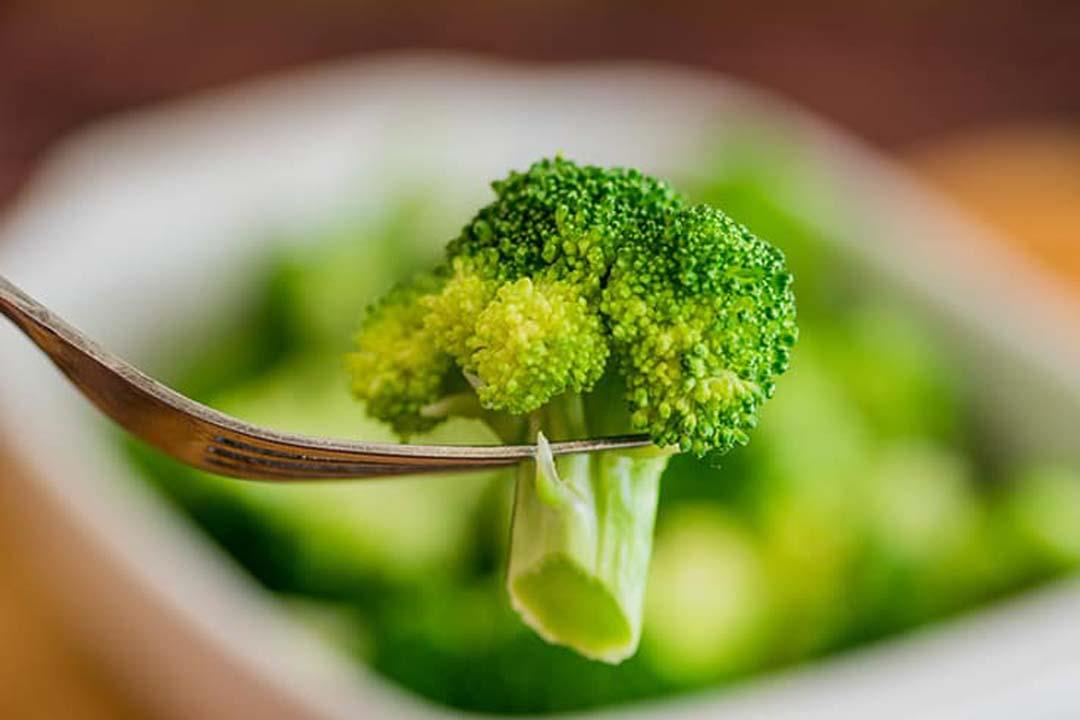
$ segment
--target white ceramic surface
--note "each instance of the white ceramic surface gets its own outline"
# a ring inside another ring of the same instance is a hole
[[[828,166],[851,223],[831,230],[846,251],[860,258],[884,291],[902,293],[949,331],[950,344],[981,389],[981,409],[1006,419],[1017,444],[1043,454],[1077,459],[1080,430],[1080,332],[1080,314],[1064,290],[1035,277],[1025,260],[987,242],[983,232],[894,168],[834,129],[767,95],[721,79],[653,65],[618,65],[531,69],[440,55],[408,55],[307,70],[121,117],[76,135],[56,149],[18,205],[0,223],[0,271],[103,343],[136,361],[157,358],[210,323],[221,304],[243,298],[240,268],[259,251],[264,229],[303,228],[341,209],[378,208],[397,179],[424,176],[483,198],[486,180],[555,150],[588,162],[634,165],[666,174],[691,164],[703,144],[740,128],[766,126],[805,148],[814,163]],[[293,622],[204,539],[145,490],[102,437],[100,421],[48,363],[10,326],[0,322],[0,433],[29,473],[17,492],[27,520],[27,543],[68,602],[71,620],[144,699],[176,717],[422,717],[442,712],[403,694],[322,646]],[[1056,717],[1080,715],[1080,584],[1067,582],[931,630],[730,690],[626,711],[668,718]],[[813,216],[820,198],[806,198],[798,210]]]

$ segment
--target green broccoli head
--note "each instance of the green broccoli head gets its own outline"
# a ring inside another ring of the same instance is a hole
[[[758,405],[773,394],[774,378],[786,370],[797,334],[791,275],[786,271],[782,253],[712,207],[698,205],[678,211],[658,236],[646,242],[622,245],[605,284],[601,309],[607,319],[611,340],[627,389],[633,428],[648,432],[658,446],[672,446],[701,455],[707,452],[722,453],[748,440],[748,431],[755,427]]]
[[[658,445],[701,454],[721,453],[746,440],[761,402],[772,394],[773,378],[785,370],[796,333],[791,279],[781,253],[717,210],[689,204],[666,183],[633,170],[581,166],[562,158],[546,159],[493,184],[496,199],[479,212],[449,245],[446,262],[434,273],[395,292],[369,312],[349,361],[355,395],[368,402],[368,411],[405,434],[429,429],[441,416],[431,408],[459,377],[468,380],[485,411],[522,415],[539,410],[561,394],[589,392],[605,373],[617,373],[625,390],[626,429],[647,432]]]
[[[668,184],[634,170],[581,166],[561,158],[540,160],[523,173],[513,172],[504,180],[493,183],[496,200],[480,210],[448,248],[449,257],[481,257],[500,280],[508,281],[545,274],[581,286],[586,293],[597,293],[620,247],[627,242],[639,242],[661,233],[671,214],[681,208],[685,202]]]

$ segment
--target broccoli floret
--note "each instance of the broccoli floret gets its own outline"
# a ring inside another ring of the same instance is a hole
[[[435,276],[422,275],[408,285],[396,288],[370,310],[363,328],[356,340],[358,349],[347,356],[346,362],[353,393],[367,401],[368,412],[374,417],[388,422],[403,437],[428,431],[445,418],[424,416],[423,409],[446,395],[453,363],[450,355],[440,349],[435,333],[425,327],[425,321],[429,314],[426,301],[440,282]]]
[[[603,323],[576,286],[563,281],[543,279],[536,281],[525,277],[500,287],[495,297],[476,319],[475,332],[469,344],[472,350],[471,361],[479,382],[477,393],[483,406],[517,414],[530,412],[544,405],[556,396],[568,392],[580,393],[591,388],[603,373],[609,352]]]
[[[617,662],[632,654],[638,642],[659,479],[669,456],[679,451],[718,456],[747,441],[761,403],[773,394],[774,378],[785,371],[797,335],[791,281],[781,253],[715,208],[690,204],[664,182],[634,170],[598,168],[554,157],[493,184],[496,197],[450,242],[443,266],[392,293],[369,312],[348,361],[354,392],[372,415],[389,423],[403,436],[429,429],[452,414],[484,418],[506,442],[538,442],[538,459],[519,470],[508,576],[512,604],[543,638],[601,660]],[[547,441],[635,431],[647,433],[657,447],[593,457],[552,457]]]
[[[748,433],[756,424],[757,406],[774,392],[773,378],[786,370],[796,337],[791,275],[785,271],[783,255],[717,210],[701,204],[678,213],[657,238],[648,243],[626,243],[620,250],[604,289],[602,309],[610,322],[612,340],[627,386],[634,428],[647,431],[656,443],[701,455],[710,451],[720,454],[748,441]]]

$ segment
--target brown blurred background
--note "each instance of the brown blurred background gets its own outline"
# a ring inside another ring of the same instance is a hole
[[[301,63],[380,50],[425,47],[464,49],[523,60],[558,61],[605,58],[646,58],[690,64],[740,76],[770,87],[832,118],[883,147],[895,149],[989,123],[1035,119],[1080,119],[1080,4],[1066,0],[908,0],[904,2],[766,0],[759,2],[670,2],[555,0],[395,0],[283,0],[218,2],[8,0],[0,5],[0,196],[9,197],[49,143],[64,131],[111,112]]]
[[[227,2],[0,0],[0,209],[14,201],[42,155],[63,134],[115,112],[301,64],[393,49],[438,48],[474,51],[503,58],[542,62],[627,58],[661,60],[705,68],[751,80],[810,107],[906,162],[1043,261],[1045,267],[1080,288],[1080,4],[1069,0],[910,0],[906,2],[762,0],[754,3],[516,0],[498,3],[475,0],[274,0]],[[37,579],[20,563],[11,525],[17,522],[17,502],[0,493],[0,717],[124,717],[140,715],[60,626]],[[16,470],[0,465],[0,477]]]

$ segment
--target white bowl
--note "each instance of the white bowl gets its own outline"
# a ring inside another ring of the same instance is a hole
[[[427,177],[447,187],[474,188],[479,201],[487,180],[556,150],[589,162],[634,165],[663,173],[689,166],[704,144],[742,127],[768,125],[827,167],[852,223],[829,231],[885,291],[899,292],[947,329],[951,347],[981,389],[979,407],[991,417],[1007,417],[1012,440],[1034,453],[1077,459],[1080,422],[1080,333],[1080,315],[1067,294],[886,162],[839,132],[777,99],[717,77],[639,64],[530,69],[440,55],[395,56],[299,72],[133,114],[81,133],[59,146],[0,229],[0,267],[5,275],[107,346],[139,363],[198,333],[221,309],[243,297],[238,270],[260,251],[261,229],[303,228],[345,207],[378,208],[398,177]],[[203,537],[150,493],[102,438],[102,422],[15,328],[0,323],[0,433],[24,469],[14,490],[27,517],[26,548],[49,574],[78,627],[151,707],[174,717],[423,717],[445,713],[388,685],[325,647],[294,622]],[[713,694],[621,710],[667,717],[727,717],[1029,717],[1079,713],[1080,586],[1070,581],[914,635]],[[834,217],[809,198],[797,210],[812,217]]]

